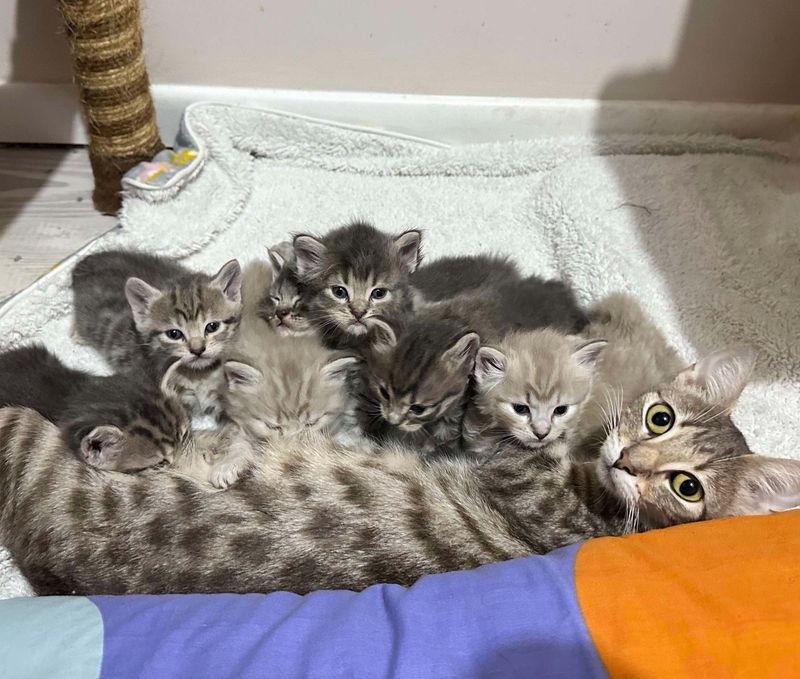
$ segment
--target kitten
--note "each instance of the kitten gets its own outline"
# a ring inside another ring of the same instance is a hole
[[[378,456],[350,451],[326,438],[304,437],[279,439],[235,487],[221,493],[168,470],[132,476],[101,473],[65,456],[58,430],[32,411],[12,408],[0,410],[0,539],[39,594],[310,591],[321,589],[361,590],[375,583],[411,584],[426,574],[474,568],[482,564],[547,552],[581,540],[703,519],[785,510],[800,503],[800,461],[753,456],[728,414],[752,366],[752,352],[729,351],[712,354],[655,391],[613,414],[603,456],[585,464],[503,450],[480,466],[449,460],[428,464],[401,447]]]
[[[491,255],[478,255],[476,256],[463,256],[443,257],[421,266],[411,274],[410,281],[413,288],[421,294],[424,300],[432,302],[446,300],[461,294],[478,292],[490,288],[494,288],[507,282],[516,283],[522,279],[516,265],[508,257]]]
[[[143,363],[153,363],[159,375],[177,359],[179,363],[174,382],[193,417],[219,417],[219,392],[222,381],[220,363],[235,336],[241,308],[241,271],[237,260],[228,261],[213,277],[189,271],[169,259],[139,252],[110,251],[87,256],[76,264],[72,280],[75,302],[75,332],[78,337],[98,350],[117,369],[135,369]]]
[[[227,386],[224,396],[224,409],[228,421],[222,434],[222,442],[212,443],[210,456],[203,452],[209,462],[207,473],[199,475],[218,487],[226,487],[235,481],[243,469],[249,465],[266,443],[277,437],[292,436],[302,432],[320,432],[331,436],[344,435],[357,427],[349,390],[352,369],[358,359],[326,350],[316,337],[287,337],[275,334],[262,319],[244,317],[232,359],[224,363],[223,370]]]
[[[362,346],[367,339],[370,320],[379,315],[390,316],[410,309],[413,300],[408,280],[417,267],[421,258],[419,231],[410,230],[393,237],[364,222],[355,222],[330,232],[321,238],[304,235],[295,236],[293,243],[298,278],[302,288],[302,302],[307,309],[309,320],[317,329],[327,346],[336,349]]]
[[[463,433],[465,449],[477,457],[486,457],[494,453],[502,442],[528,450],[540,449],[558,439],[566,439],[576,430],[583,405],[590,396],[596,362],[606,344],[605,339],[587,340],[574,336],[567,336],[549,329],[510,333],[495,348],[486,346],[479,348],[473,373],[475,380],[474,393],[465,415]]]
[[[310,323],[302,298],[292,243],[285,242],[268,249],[269,262],[272,272],[272,277],[268,292],[261,301],[259,308],[259,315],[270,324],[273,329],[284,335],[304,335],[313,333],[313,328]]]
[[[102,377],[69,368],[41,345],[32,345],[0,354],[0,406],[14,405],[33,408],[60,428],[64,442],[75,455],[89,464],[101,469],[117,471],[135,471],[170,461],[186,437],[188,421],[179,400],[172,394],[157,388],[154,376],[131,372]]]

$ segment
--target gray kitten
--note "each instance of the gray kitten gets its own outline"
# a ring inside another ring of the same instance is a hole
[[[485,457],[494,453],[502,442],[530,450],[540,449],[556,440],[569,438],[576,430],[584,404],[590,397],[596,363],[607,342],[601,339],[588,340],[575,336],[567,336],[549,329],[510,333],[495,347],[481,346],[475,362],[473,394],[464,419],[463,435],[465,450],[478,457]]]
[[[77,263],[73,272],[72,283],[75,300],[75,332],[79,338],[98,350],[117,369],[136,369],[144,363],[156,365],[156,374],[163,374],[167,366],[178,360],[175,384],[194,416],[219,417],[220,363],[236,333],[241,309],[241,270],[236,259],[227,263],[213,276],[189,271],[169,259],[139,252],[111,251],[90,255]]]
[[[65,455],[58,429],[34,412],[13,407],[0,410],[0,539],[39,594],[120,594],[125,593],[310,591],[320,589],[362,589],[376,583],[411,584],[426,575],[546,552],[580,540],[699,520],[785,510],[800,503],[800,461],[753,456],[728,415],[752,366],[752,351],[726,351],[709,356],[629,406],[611,413],[603,455],[593,462],[575,463],[545,455],[502,451],[480,466],[452,460],[426,464],[412,451],[399,448],[378,456],[350,451],[323,437],[281,438],[236,485],[223,493],[168,470],[131,476],[99,472]]]
[[[373,318],[380,315],[389,316],[409,310],[412,304],[412,295],[408,280],[421,259],[420,245],[421,233],[411,229],[397,236],[387,235],[366,222],[355,222],[332,231],[320,238],[304,235],[295,236],[293,243],[298,279],[302,289],[302,302],[307,309],[309,320],[317,329],[327,346],[336,349],[362,346],[368,338],[368,328]]]
[[[97,376],[69,368],[42,346],[34,345],[13,350],[0,355],[0,406],[14,405],[32,408],[60,427],[64,442],[76,456],[97,468],[118,471],[135,471],[170,461],[186,439],[189,423],[181,403],[174,393],[161,391],[153,374],[131,371],[110,376]]]
[[[269,264],[272,274],[268,291],[261,300],[258,311],[260,316],[269,323],[272,328],[283,335],[305,335],[313,332],[313,327],[310,323],[301,292],[292,243],[284,242],[268,249]]]
[[[522,278],[515,263],[507,257],[491,255],[479,255],[475,256],[465,256],[443,257],[420,266],[410,277],[411,286],[427,301],[433,302],[449,299],[458,295],[479,292],[486,289],[495,289],[501,284],[519,282]]]

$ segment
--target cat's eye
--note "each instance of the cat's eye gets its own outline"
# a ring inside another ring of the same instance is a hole
[[[164,334],[170,339],[176,341],[183,339],[184,335],[180,330],[174,328],[166,330]]]
[[[387,401],[389,398],[389,394],[385,387],[381,386],[379,388],[379,392],[382,398],[386,399]]]
[[[670,486],[674,493],[684,500],[693,503],[698,502],[704,498],[704,490],[698,479],[692,475],[685,472],[673,472],[670,477]]]
[[[209,322],[205,327],[205,333],[208,334],[212,334],[217,331],[220,327],[220,323],[218,322]]]
[[[278,296],[274,296],[274,295],[270,297],[271,301],[275,304],[279,304],[281,302],[281,298]]]
[[[387,288],[376,288],[372,290],[371,295],[372,299],[380,300],[385,298],[388,292]]]
[[[512,404],[512,409],[513,407],[514,412],[520,415],[524,415],[529,414],[530,410],[528,405],[519,403],[514,403],[516,404]]]
[[[426,407],[420,404],[412,404],[409,408],[409,412],[415,415],[421,415],[426,409]]]
[[[659,403],[653,405],[648,408],[645,418],[645,424],[648,431],[654,435],[661,435],[669,431],[673,427],[675,419],[674,412],[670,406],[664,403]]]
[[[345,300],[349,298],[348,294],[346,289],[342,286],[334,285],[336,286],[331,286],[331,292],[335,298]]]
[[[567,405],[560,405],[556,407],[555,407],[553,411],[554,415],[558,416],[562,416],[566,414],[568,412],[569,406]]]

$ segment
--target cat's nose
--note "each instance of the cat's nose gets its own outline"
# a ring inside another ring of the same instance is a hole
[[[393,425],[399,425],[403,418],[401,414],[397,412],[389,412],[386,419],[389,423]]]
[[[538,440],[543,440],[548,435],[550,431],[550,427],[549,423],[541,422],[535,422],[532,426],[533,431]]]
[[[359,321],[364,316],[366,312],[366,308],[351,306],[350,309],[353,316]]]
[[[615,468],[624,471],[632,476],[636,476],[633,465],[631,462],[629,450],[627,447],[622,449],[620,456],[612,465]]]
[[[289,308],[281,308],[276,311],[276,314],[279,319],[282,319],[286,317],[291,314],[291,309]]]
[[[202,340],[194,339],[190,339],[189,344],[189,349],[192,354],[196,356],[201,356],[204,352],[206,348],[205,344]]]

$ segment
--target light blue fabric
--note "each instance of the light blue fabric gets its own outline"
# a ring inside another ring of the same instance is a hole
[[[0,678],[9,679],[99,679],[103,648],[103,621],[99,609],[86,597],[43,597],[39,598],[21,598],[0,601]]]

